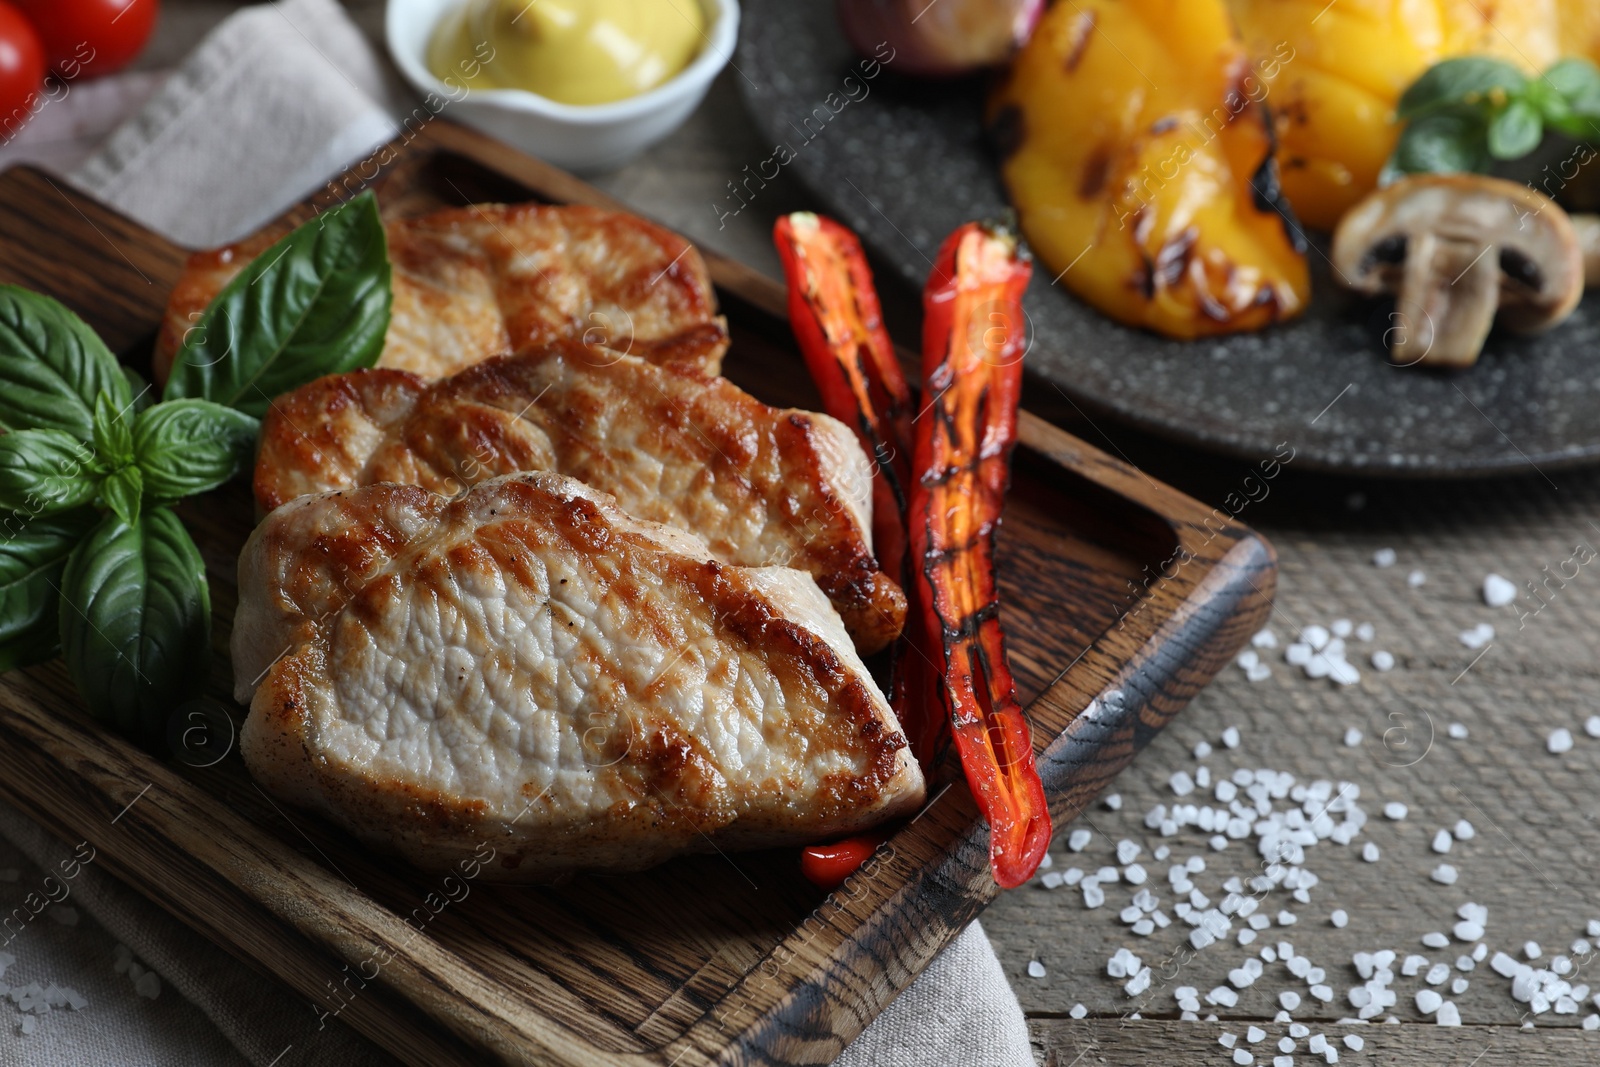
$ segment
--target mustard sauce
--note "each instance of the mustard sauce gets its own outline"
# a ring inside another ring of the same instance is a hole
[[[698,0],[468,0],[444,16],[428,44],[427,63],[434,75],[452,85],[463,81],[473,89],[519,88],[565,104],[588,105],[618,101],[655,88],[690,65],[705,41],[706,15]]]

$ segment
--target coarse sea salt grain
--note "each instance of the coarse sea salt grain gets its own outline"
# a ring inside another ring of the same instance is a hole
[[[1450,851],[1453,843],[1453,839],[1449,831],[1444,829],[1439,829],[1434,836],[1431,843],[1432,850],[1436,853],[1444,854]]]
[[[1374,554],[1372,560],[1374,566],[1381,568],[1393,567],[1397,560],[1397,554],[1394,549],[1386,547],[1377,550]]]
[[[1405,819],[1408,813],[1408,808],[1404,803],[1395,801],[1385,803],[1383,810],[1385,817],[1391,820],[1397,821]]]
[[[1351,727],[1346,730],[1343,740],[1346,747],[1358,747],[1361,743],[1363,739],[1363,734],[1361,730],[1355,727]]]
[[[1085,1018],[1088,1012],[1086,1006],[1081,1003],[1075,1003],[1068,1013],[1070,1018],[1077,1019]]]
[[[1071,851],[1080,852],[1084,850],[1092,840],[1091,830],[1079,829],[1071,832],[1068,841],[1068,847]]]
[[[1586,719],[1583,727],[1586,734],[1592,738],[1600,738],[1600,715],[1592,715]]]
[[[1460,740],[1468,739],[1469,733],[1468,728],[1459,722],[1455,722],[1450,724],[1447,730],[1448,736],[1453,739]]]
[[[1264,629],[1254,634],[1251,640],[1252,646],[1258,649],[1269,649],[1276,648],[1278,643],[1275,634],[1269,629]]]
[[[1517,595],[1517,588],[1514,583],[1496,573],[1490,573],[1485,577],[1482,592],[1483,598],[1486,604],[1491,607],[1503,607],[1513,602]]]
[[[1464,841],[1472,840],[1475,836],[1475,829],[1469,821],[1463,819],[1458,821],[1452,831],[1453,835],[1457,840]]]
[[[1448,864],[1441,864],[1429,873],[1432,880],[1443,885],[1454,885],[1459,877],[1456,868]]]
[[[1395,666],[1395,659],[1391,652],[1381,649],[1373,652],[1370,658],[1371,665],[1379,672],[1387,672]]]
[[[1449,946],[1450,940],[1446,935],[1440,932],[1430,932],[1422,937],[1421,941],[1426,947],[1435,948],[1445,948]]]
[[[1368,842],[1363,846],[1362,855],[1362,859],[1367,862],[1372,863],[1377,862],[1380,857],[1380,849],[1374,842]]]
[[[1045,978],[1047,973],[1045,966],[1038,960],[1031,960],[1027,966],[1027,972],[1030,977],[1037,979]]]
[[[1407,583],[1410,588],[1420,588],[1426,581],[1426,575],[1421,569],[1413,569],[1407,576]]]
[[[1482,648],[1495,638],[1495,630],[1493,626],[1487,623],[1481,623],[1471,630],[1463,631],[1458,634],[1458,640],[1466,647],[1474,650]]]
[[[1565,728],[1559,728],[1551,732],[1547,740],[1547,749],[1552,754],[1563,754],[1571,750],[1574,744],[1571,732]]]

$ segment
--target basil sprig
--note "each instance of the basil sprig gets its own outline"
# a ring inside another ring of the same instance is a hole
[[[71,602],[60,609],[60,645],[69,674],[95,716],[130,738],[152,747],[164,738],[167,717],[183,700],[195,696],[205,679],[211,629],[209,590],[200,553],[174,512],[165,506],[146,511],[131,525],[116,513],[106,514],[70,554],[62,580],[63,595]]]
[[[1511,62],[1486,56],[1464,56],[1445,60],[1428,69],[1400,98],[1396,117],[1408,122],[1384,171],[1385,181],[1407,173],[1489,171],[1496,162],[1521,158],[1539,146],[1548,128],[1579,140],[1600,140],[1600,70],[1586,58],[1568,58],[1531,79]]]
[[[212,400],[259,417],[274,397],[316,377],[373,365],[381,351],[390,316],[391,280],[385,233],[373,195],[369,192],[296,229],[245,267],[211,303],[175,358],[164,395],[167,399],[193,397]]]
[[[61,651],[70,677],[95,717],[150,748],[163,743],[168,715],[204,685],[211,633],[209,592],[201,555],[172,508],[180,499],[221,486],[252,464],[261,415],[276,395],[322,375],[374,364],[381,352],[391,305],[389,262],[375,201],[369,192],[297,229],[252,263],[211,303],[177,357],[162,402],[150,403],[148,386],[120,364],[93,331],[61,303],[14,286],[0,286],[0,565],[0,671],[42,661]]]

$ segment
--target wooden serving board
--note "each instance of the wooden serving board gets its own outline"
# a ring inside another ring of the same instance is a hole
[[[159,762],[88,720],[58,662],[0,676],[0,796],[70,841],[90,841],[102,864],[190,926],[411,1064],[707,1065],[829,1063],[998,892],[987,868],[987,832],[955,767],[943,767],[927,807],[836,893],[825,895],[799,877],[794,850],[684,858],[640,875],[578,878],[556,888],[505,888],[465,879],[452,886],[363,847],[321,819],[282,807],[253,785],[232,745],[245,710],[231,702],[227,650],[238,552],[254,520],[247,487],[237,483],[181,508],[207,562],[216,619],[209,688],[227,712],[204,721],[175,708],[172,734],[189,742],[176,759]],[[1223,665],[1264,619],[1275,584],[1275,555],[1253,532],[1024,412],[1014,482],[1000,539],[1001,586],[1010,653],[1057,826],[1070,821]],[[39,172],[19,168],[0,175],[0,278],[56,296],[83,316],[130,365],[146,364],[160,314],[185,252]],[[436,121],[401,143],[371,184],[390,216],[477,201],[530,199],[618,206],[579,180],[452,124]],[[788,331],[781,287],[738,263],[706,255],[734,334],[727,374],[768,403],[817,406]]]

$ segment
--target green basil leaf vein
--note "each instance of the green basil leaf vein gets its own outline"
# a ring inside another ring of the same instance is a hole
[[[30,518],[58,513],[90,503],[96,495],[95,457],[92,449],[69,433],[55,429],[16,430],[0,437],[0,513],[19,514]]]
[[[133,454],[143,475],[144,493],[152,501],[171,501],[218,487],[252,465],[259,424],[257,418],[203,399],[167,400],[140,414],[133,427]]]
[[[124,408],[119,408],[108,394],[102,393],[96,403],[94,413],[93,440],[98,465],[102,471],[110,471],[127,464],[133,460],[131,403]]]
[[[61,581],[60,640],[67,671],[95,718],[152,748],[163,742],[167,717],[179,703],[198,694],[205,680],[209,661],[210,601],[201,555],[175,514],[168,508],[153,508],[131,526],[109,513],[71,553]]]
[[[117,470],[102,481],[99,488],[101,501],[111,512],[126,524],[133,525],[138,521],[144,490],[142,473],[137,466],[130,464]]]
[[[11,430],[44,429],[63,431],[84,442],[92,438],[94,405],[104,393],[120,408],[131,401],[128,383],[117,362],[100,338],[68,308],[50,298],[12,285],[0,285],[0,427]]]
[[[385,234],[374,197],[368,192],[306,223],[257,257],[213,300],[175,358],[164,397],[207,399],[260,417],[274,397],[318,377],[373,365],[381,353],[392,307],[391,276]]]
[[[0,520],[0,672],[50,659],[59,651],[58,608],[62,575],[72,549],[94,522],[94,513],[84,510],[63,515],[30,520],[14,515]]]

